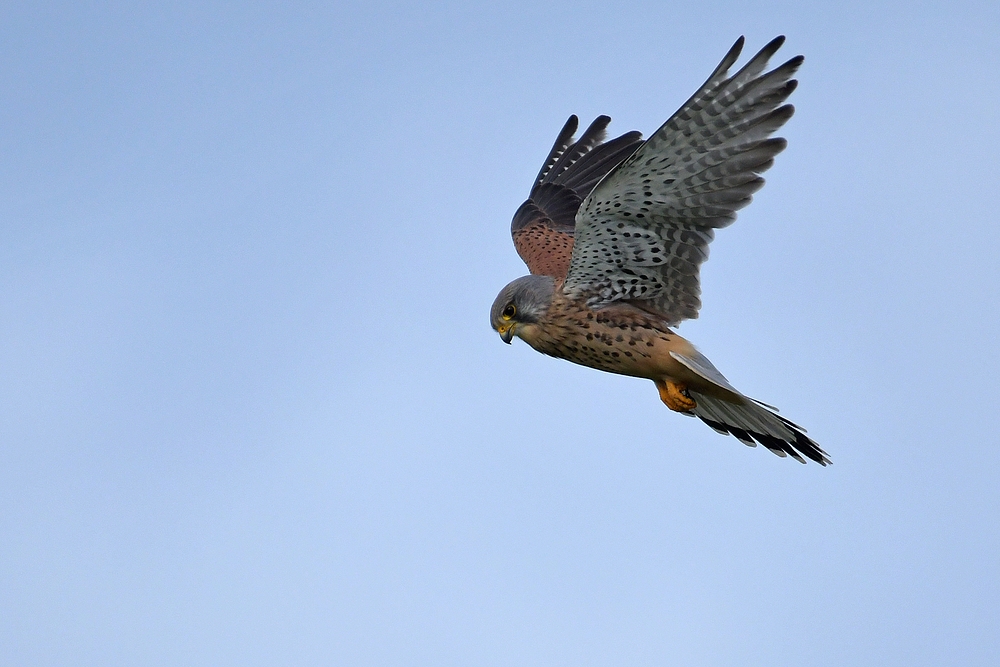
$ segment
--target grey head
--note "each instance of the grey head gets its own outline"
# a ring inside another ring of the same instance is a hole
[[[511,282],[501,290],[491,308],[491,325],[506,343],[510,343],[518,325],[541,323],[549,307],[554,293],[555,281],[551,276],[539,275],[527,275]]]

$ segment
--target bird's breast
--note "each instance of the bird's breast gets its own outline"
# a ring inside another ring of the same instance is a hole
[[[688,371],[670,356],[670,351],[689,352],[694,349],[687,340],[634,309],[616,308],[595,311],[578,302],[557,294],[545,315],[539,322],[523,326],[518,335],[539,352],[586,366],[613,373],[653,379],[686,376]]]

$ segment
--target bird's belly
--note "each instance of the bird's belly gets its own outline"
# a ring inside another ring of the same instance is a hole
[[[651,379],[674,378],[683,379],[691,373],[670,355],[671,350],[681,353],[689,352],[694,349],[687,340],[671,331],[663,331],[653,328],[629,325],[613,326],[591,322],[587,329],[557,327],[546,327],[526,341],[538,351],[582,365],[613,373]]]

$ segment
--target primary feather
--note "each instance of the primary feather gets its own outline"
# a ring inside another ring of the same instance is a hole
[[[635,151],[641,143],[641,133],[633,131],[602,144],[610,120],[609,116],[599,116],[576,141],[573,136],[579,123],[575,115],[569,118],[557,138],[534,182],[528,199],[519,208],[512,219],[511,232],[515,247],[532,274],[548,275],[560,279],[566,276],[572,252],[576,215],[583,199],[605,175]]]
[[[782,105],[798,83],[792,77],[804,59],[799,55],[765,74],[767,62],[785,40],[781,36],[768,44],[735,75],[727,75],[742,49],[743,39],[739,39],[702,87],[673,116],[616,169],[608,174],[582,202],[575,219],[575,240],[564,289],[569,296],[585,299],[594,308],[624,300],[663,317],[671,325],[697,316],[700,305],[699,267],[706,258],[714,230],[734,222],[737,210],[747,205],[765,181],[759,175],[768,169],[787,142],[769,137],[793,115],[792,105]]]

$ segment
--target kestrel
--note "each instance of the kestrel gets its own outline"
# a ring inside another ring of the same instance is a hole
[[[699,418],[719,433],[732,435],[750,447],[760,443],[777,455],[830,464],[827,454],[800,427],[777,414],[777,409],[741,394],[691,343],[672,330],[683,320],[697,317],[700,306],[699,266],[707,257],[714,230],[731,224],[765,182],[761,177],[788,142],[770,136],[793,115],[793,106],[784,103],[797,85],[794,75],[804,59],[800,55],[767,72],[768,61],[785,40],[776,37],[732,77],[728,71],[741,54],[744,38],[740,37],[702,87],[645,142],[635,130],[604,143],[609,117],[600,115],[577,140],[577,116],[569,117],[534,182],[529,197],[515,213],[511,227],[514,245],[531,272],[502,288],[491,309],[491,325],[508,344],[515,335],[539,352],[604,371],[653,380],[663,401],[671,410]]]

